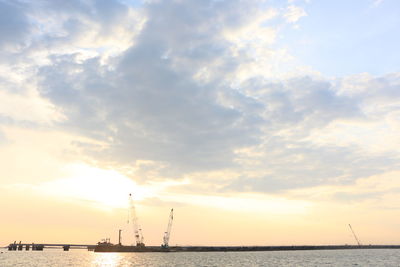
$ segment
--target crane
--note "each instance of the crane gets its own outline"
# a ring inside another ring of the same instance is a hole
[[[354,231],[353,230],[352,226],[351,225],[350,223],[349,225],[350,229],[359,247],[360,245],[361,247],[361,244]]]
[[[170,212],[168,224],[166,232],[164,233],[163,240],[163,244],[161,246],[164,248],[168,248],[169,246],[169,240],[172,226],[173,218],[173,207]]]
[[[137,218],[135,207],[132,199],[132,195],[130,193],[129,196],[129,208],[131,220],[131,222],[133,226],[134,234],[136,242],[136,246],[140,247],[144,247],[145,246],[144,242],[144,238],[142,233],[142,229],[139,227],[138,220],[138,216]],[[128,219],[128,224],[129,222],[129,217]]]

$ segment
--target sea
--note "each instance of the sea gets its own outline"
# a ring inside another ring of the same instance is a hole
[[[400,249],[369,249],[335,250],[295,251],[242,252],[187,252],[153,253],[99,253],[83,250],[77,250],[63,251],[59,249],[49,249],[42,251],[11,251],[0,249],[0,267],[16,266],[27,267],[45,266],[58,267],[82,267],[86,266],[101,267],[149,266],[153,267],[202,266],[206,267],[221,266],[294,266],[298,267],[304,266],[400,266]]]

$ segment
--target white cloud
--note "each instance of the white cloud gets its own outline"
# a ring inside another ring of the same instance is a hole
[[[291,6],[288,6],[284,15],[284,16],[288,22],[293,23],[297,22],[301,17],[307,16],[307,14],[303,8],[293,5],[289,5]]]
[[[6,117],[16,121],[21,121],[32,122],[40,124],[52,124],[53,122],[62,121],[64,118],[60,110],[58,110],[53,104],[37,95],[30,93],[22,95],[18,94],[8,93],[0,90],[0,97],[1,101],[0,110],[0,116]]]

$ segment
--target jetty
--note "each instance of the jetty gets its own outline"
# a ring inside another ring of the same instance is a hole
[[[61,248],[65,251],[69,251],[71,249],[81,249],[94,250],[95,246],[97,245],[77,244],[60,244],[40,243],[22,243],[21,240],[18,244],[15,240],[14,243],[9,244],[6,248],[10,251],[20,251],[24,250],[29,251],[30,249],[33,251],[43,251],[45,247],[46,248]]]

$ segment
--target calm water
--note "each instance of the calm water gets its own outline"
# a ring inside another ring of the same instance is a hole
[[[327,266],[400,266],[400,250],[338,250],[320,251],[256,252],[205,252],[195,253],[191,252],[169,253],[97,253],[80,250],[74,250],[67,252],[49,249],[44,251],[14,251],[0,250],[0,267],[17,266],[29,267],[38,266],[50,266],[54,267],[77,266],[105,266],[109,267],[126,266],[204,266],[210,267],[215,266]]]

